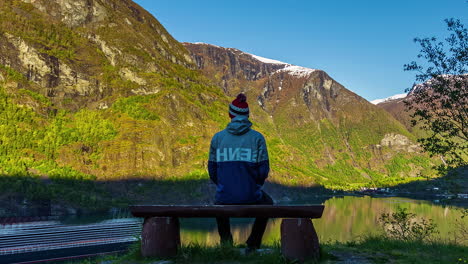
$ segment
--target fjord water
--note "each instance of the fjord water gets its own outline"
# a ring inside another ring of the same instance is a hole
[[[369,234],[375,234],[382,231],[379,224],[379,218],[382,213],[395,212],[398,207],[407,208],[409,212],[414,213],[419,218],[433,219],[437,226],[440,232],[437,236],[444,240],[453,239],[456,231],[456,223],[462,221],[468,224],[468,219],[462,219],[460,208],[451,206],[443,206],[429,202],[397,197],[383,198],[345,196],[343,197],[333,197],[325,202],[325,209],[321,219],[314,219],[313,222],[319,237],[320,241],[352,241]],[[215,245],[220,241],[217,233],[216,224],[214,219],[181,219],[181,237],[184,244],[195,243],[209,245]],[[236,243],[244,243],[249,234],[254,219],[231,219],[231,229]],[[280,229],[281,219],[271,219],[269,223],[263,239],[264,244],[273,244],[280,240]],[[303,201],[302,205],[308,201]]]

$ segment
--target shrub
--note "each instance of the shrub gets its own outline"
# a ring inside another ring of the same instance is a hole
[[[457,219],[455,224],[456,230],[454,234],[454,243],[464,245],[468,243],[468,224],[466,220],[464,220],[464,218],[468,218],[468,209],[460,209],[462,214],[461,215],[460,219]]]
[[[422,218],[418,221],[415,214],[407,212],[407,209],[405,208],[398,207],[396,212],[390,213],[382,213],[380,217],[379,216],[379,221],[382,226],[387,237],[394,239],[408,241],[420,241],[429,239],[432,235],[438,233],[437,226],[432,219],[428,219]]]

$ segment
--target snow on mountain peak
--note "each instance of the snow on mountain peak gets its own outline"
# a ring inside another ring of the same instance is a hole
[[[405,98],[407,95],[407,93],[402,93],[404,94],[397,94],[386,98],[373,100],[374,101],[369,101],[373,104],[376,105],[383,102],[399,99]]]
[[[293,65],[288,65],[288,66],[275,72],[287,72],[291,75],[302,78],[303,77],[308,77],[312,72],[316,71],[315,69],[307,68],[299,66]]]
[[[264,63],[271,64],[284,65],[284,68],[278,70],[272,73],[282,72],[286,72],[293,76],[300,77],[307,77],[313,72],[317,70],[309,68],[294,65],[286,63],[276,60],[266,58],[251,54],[247,53],[245,53],[251,56],[255,59]]]
[[[286,65],[288,64],[277,60],[270,59],[262,57],[252,54],[245,53],[260,61],[264,63],[273,64],[282,64]]]

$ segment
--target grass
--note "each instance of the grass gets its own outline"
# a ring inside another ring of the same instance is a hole
[[[304,263],[333,263],[339,260],[346,260],[353,259],[356,261],[351,263],[360,263],[366,261],[365,263],[410,263],[415,264],[464,263],[468,263],[468,247],[447,242],[431,242],[409,241],[393,240],[381,235],[375,235],[354,241],[344,242],[329,242],[321,243],[321,259],[317,261],[310,260]],[[182,247],[174,258],[168,259],[174,263],[186,264],[211,263],[228,264],[241,263],[291,264],[296,262],[287,260],[281,255],[280,244],[276,243],[268,247],[270,250],[266,253],[257,253],[246,256],[241,253],[242,245],[233,247],[223,246],[208,247],[203,245],[197,244],[187,245]],[[152,263],[163,259],[151,258],[142,258],[139,252],[140,243],[135,243],[125,255],[119,256],[115,255],[79,261],[80,264],[89,264],[100,263],[103,261],[108,261],[113,264],[141,264]]]
[[[275,243],[267,252],[258,252],[247,255],[243,254],[242,252],[246,245],[232,246],[221,246],[209,247],[198,244],[193,244],[184,246],[179,249],[178,253],[175,257],[168,259],[174,263],[183,264],[214,263],[225,264],[246,263],[285,264],[298,263],[295,261],[291,261],[286,259],[282,256],[279,243]],[[128,253],[120,256],[114,255],[80,261],[79,264],[89,264],[100,263],[104,261],[108,261],[114,264],[140,264],[153,263],[158,261],[162,261],[165,259],[153,258],[143,258],[139,253],[140,244],[136,243],[131,246]],[[313,260],[309,260],[303,263],[307,264],[317,263],[319,262]],[[330,258],[329,254],[324,254],[324,260]]]
[[[325,244],[323,249],[327,252],[346,252],[367,258],[372,263],[412,263],[416,264],[445,263],[466,263],[468,260],[468,247],[463,245],[459,245],[447,242],[431,242],[411,241],[393,240],[383,236],[370,236],[358,241],[353,241],[345,243],[341,243],[337,242],[332,244]]]

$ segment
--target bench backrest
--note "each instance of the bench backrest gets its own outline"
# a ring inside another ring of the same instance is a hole
[[[279,218],[321,218],[324,209],[324,205],[136,205],[130,206],[130,210],[133,216],[138,217],[181,217],[185,218],[202,217],[240,217],[245,218],[256,217]]]

